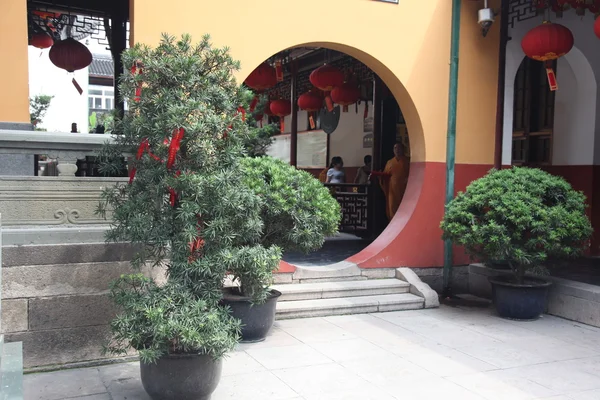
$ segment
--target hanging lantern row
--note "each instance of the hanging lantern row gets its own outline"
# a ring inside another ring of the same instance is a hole
[[[585,15],[586,11],[596,15],[600,14],[600,0],[532,0],[532,4],[539,12],[543,12],[547,9],[550,10],[560,17],[564,11],[568,11],[570,9],[574,9],[577,15],[581,16]]]
[[[45,49],[50,47],[54,44],[54,40],[53,39],[49,34],[45,33],[34,33],[29,39],[29,45],[30,45],[39,49]]]
[[[330,96],[330,92],[336,87],[342,85],[344,82],[344,75],[340,69],[330,65],[326,64],[312,71],[309,77],[311,84],[325,93],[325,100],[327,108],[329,112],[333,111],[333,102]]]
[[[289,100],[278,99],[278,100],[271,101],[269,107],[272,114],[280,118],[280,130],[283,134],[285,127],[284,120],[286,116],[290,115],[292,110],[291,104]]]
[[[552,67],[551,62],[567,54],[574,47],[574,38],[572,32],[565,26],[545,21],[544,23],[530,30],[523,38],[521,44],[524,53],[530,58],[545,63],[549,86],[551,91],[557,90],[558,86],[555,73]]]

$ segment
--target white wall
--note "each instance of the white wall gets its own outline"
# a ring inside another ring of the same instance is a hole
[[[88,84],[88,68],[70,74],[52,64],[48,57],[49,49],[40,50],[29,45],[29,92],[30,98],[36,95],[50,95],[54,96],[50,104],[48,111],[42,121],[38,126],[52,132],[53,131],[70,132],[72,123],[76,122],[80,132],[88,133],[88,102],[87,98]],[[83,90],[81,96],[71,82],[74,77]]]
[[[354,105],[350,106],[348,113],[340,112],[340,119],[337,129],[331,134],[330,141],[330,157],[339,156],[343,158],[345,167],[359,167],[364,164],[363,160],[365,155],[372,154],[372,148],[363,148],[363,138],[365,134],[363,130],[365,102],[362,102],[358,107],[357,113]],[[276,141],[268,153],[273,156],[289,162],[289,152],[290,147],[288,135],[283,135],[280,137],[276,137]],[[302,131],[307,131],[308,125],[307,111],[298,110],[298,130],[299,134],[298,157],[298,162],[302,158],[301,151],[301,141]],[[285,120],[284,133],[287,134],[291,131],[291,118],[289,115]],[[369,108],[368,117],[373,117],[373,105],[370,101]],[[324,166],[311,166],[314,167],[326,167]]]
[[[558,89],[556,96],[552,165],[585,165],[600,164],[600,113],[596,113],[597,106],[600,102],[597,82],[600,77],[600,41],[593,33],[594,16],[588,14],[584,17],[577,16],[573,11],[564,12],[564,17],[553,21],[566,26],[572,31],[575,39],[575,46],[572,51],[558,61],[557,71]],[[525,56],[521,47],[521,40],[528,31],[542,22],[542,17],[536,17],[516,24],[509,32],[510,39],[507,49],[503,150],[503,165],[509,165],[511,160],[513,117],[514,83],[518,67]]]

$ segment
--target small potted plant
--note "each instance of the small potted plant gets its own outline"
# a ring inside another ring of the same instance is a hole
[[[499,171],[493,170],[483,177],[471,183],[464,193],[460,193],[448,205],[441,226],[444,238],[464,247],[471,256],[480,260],[502,260],[508,264],[513,274],[491,278],[494,302],[499,315],[507,318],[523,320],[537,319],[546,309],[548,288],[551,282],[541,277],[548,272],[542,264],[549,256],[562,257],[572,257],[582,254],[593,230],[585,212],[586,207],[584,194],[576,191],[563,179],[538,169],[515,167]]]
[[[268,249],[279,248],[285,251],[300,251],[307,252],[318,249],[323,245],[325,238],[337,232],[341,216],[339,204],[322,184],[310,174],[272,157],[246,157],[242,162],[244,169],[244,184],[262,199],[261,214],[263,230],[258,242]],[[281,254],[272,253],[269,258],[254,257],[252,262],[232,262],[229,269],[240,286],[226,287],[223,302],[231,308],[233,316],[240,319],[242,323],[242,341],[249,342],[264,340],[273,324],[276,310],[276,302],[281,293],[269,288],[273,279],[272,274],[277,268],[281,259]]]
[[[249,129],[237,109],[244,97],[232,74],[238,66],[225,49],[213,49],[207,36],[195,46],[187,34],[178,39],[165,35],[155,49],[137,45],[123,54],[123,65],[134,66],[121,79],[120,90],[130,108],[126,114],[115,121],[116,140],[106,145],[101,155],[101,173],[110,174],[122,168],[122,154],[132,154],[134,159],[130,168],[129,183],[104,190],[98,213],[113,218],[108,240],[132,242],[140,250],[131,263],[137,268],[149,263],[166,268],[166,283],[161,284],[141,275],[124,275],[112,285],[111,294],[121,312],[111,324],[112,340],[105,350],[117,354],[133,348],[139,352],[142,383],[149,395],[156,400],[209,399],[220,379],[221,359],[239,340],[240,324],[221,303],[223,279],[232,260],[243,270],[245,263],[279,256],[279,248],[265,249],[259,242],[262,227],[260,199],[243,184],[242,160]]]

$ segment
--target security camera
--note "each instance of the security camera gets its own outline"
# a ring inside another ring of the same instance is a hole
[[[478,22],[481,27],[483,36],[486,36],[494,21],[494,14],[493,9],[485,7],[487,8],[480,9],[478,13]]]

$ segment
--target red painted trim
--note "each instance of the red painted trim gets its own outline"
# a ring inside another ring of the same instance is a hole
[[[444,208],[445,163],[411,163],[410,175],[406,193],[399,210],[384,232],[372,244],[360,253],[347,260],[357,263],[361,268],[378,268],[407,266],[412,267],[430,267],[443,265],[443,243],[441,239],[442,232],[439,226],[443,216]],[[478,165],[456,164],[456,191],[464,190],[471,181],[484,175],[493,166],[489,165]],[[457,249],[455,256],[455,264],[467,264],[469,260],[462,250]]]
[[[399,210],[384,232],[367,248],[346,260],[357,264],[362,268],[392,268],[405,266],[412,267],[437,267],[443,265],[443,243],[441,239],[442,232],[439,227],[444,210],[445,163],[437,162],[412,162],[407,190]],[[473,180],[485,175],[493,165],[478,165],[456,164],[456,191],[462,191]],[[466,264],[469,260],[462,250],[456,248],[455,259],[455,264]],[[293,272],[296,268],[288,263],[282,262],[279,272]]]
[[[283,261],[280,261],[279,269],[276,271],[273,272],[277,273],[291,273],[295,272],[296,268],[295,266],[286,262],[282,260]]]

